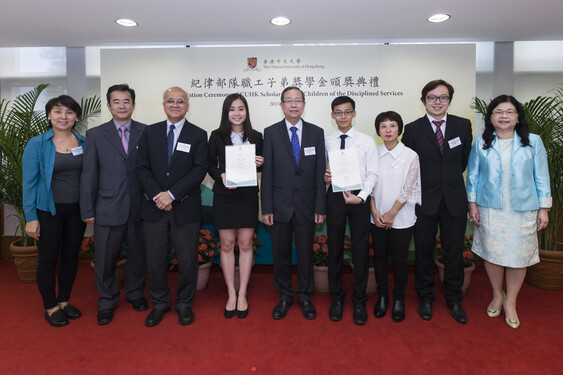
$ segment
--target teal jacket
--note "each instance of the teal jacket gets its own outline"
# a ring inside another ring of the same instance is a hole
[[[534,134],[529,134],[530,146],[522,147],[521,138],[514,131],[513,145],[511,157],[511,192],[512,208],[516,211],[524,211],[537,210],[541,208],[550,208],[552,204],[549,173],[546,152],[545,148],[540,137]],[[476,202],[479,206],[502,209],[502,181],[501,158],[498,140],[495,133],[495,137],[490,148],[484,150],[482,137],[477,137],[473,143],[469,159],[467,171],[467,192],[469,202]]]
[[[36,210],[50,211],[52,215],[56,214],[55,206],[51,186],[56,150],[55,146],[52,141],[54,133],[51,128],[49,131],[31,139],[25,148],[22,161],[23,207],[27,223],[38,219]],[[74,133],[79,142],[81,147],[85,139],[84,136]]]

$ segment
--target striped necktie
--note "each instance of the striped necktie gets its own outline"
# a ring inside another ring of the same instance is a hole
[[[444,151],[444,141],[443,134],[441,130],[441,126],[444,122],[444,120],[439,120],[441,121],[432,121],[436,126],[436,130],[435,135],[438,142],[440,149],[440,151],[443,155]]]

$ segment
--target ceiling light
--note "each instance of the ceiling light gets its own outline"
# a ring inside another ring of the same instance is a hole
[[[114,21],[119,25],[127,27],[134,27],[138,25],[139,24],[135,21],[130,19],[121,18],[123,19],[118,19]]]
[[[447,21],[450,17],[450,15],[446,14],[436,14],[427,18],[427,21],[434,23],[437,23]]]
[[[274,25],[279,26],[283,26],[287,25],[292,21],[288,18],[284,17],[277,17],[273,18],[269,21]]]

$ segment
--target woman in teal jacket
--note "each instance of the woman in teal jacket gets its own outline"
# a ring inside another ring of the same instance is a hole
[[[69,96],[63,95],[48,101],[46,107],[50,130],[31,139],[24,150],[23,161],[23,206],[26,219],[26,234],[38,241],[39,259],[37,271],[37,284],[42,297],[45,311],[45,318],[52,326],[61,327],[68,324],[68,319],[77,319],[82,315],[77,308],[69,304],[70,294],[77,270],[79,248],[85,229],[85,225],[80,218],[79,199],[79,184],[82,167],[82,146],[84,137],[73,132],[72,130],[81,114],[80,105]],[[60,253],[60,265],[58,275],[58,293],[56,293],[55,275]]]
[[[516,310],[516,300],[524,279],[527,267],[539,262],[537,237],[536,232],[545,228],[548,223],[548,211],[552,202],[546,152],[540,137],[529,133],[528,126],[521,104],[512,96],[500,95],[489,104],[485,118],[485,128],[482,136],[475,139],[470,155],[467,172],[467,189],[470,213],[470,219],[475,223],[475,233],[472,250],[485,260],[485,267],[493,289],[493,299],[487,309],[488,317],[498,317],[503,307],[505,311],[505,321],[511,328],[518,328],[520,323]],[[503,280],[506,276],[506,295],[503,290]]]

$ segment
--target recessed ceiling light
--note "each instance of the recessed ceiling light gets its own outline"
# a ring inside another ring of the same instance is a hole
[[[437,23],[447,21],[450,17],[450,15],[446,14],[436,14],[427,18],[427,21],[434,23]]]
[[[138,25],[139,24],[135,21],[130,19],[121,18],[123,19],[118,19],[114,21],[119,25],[127,27],[134,27]]]
[[[272,18],[270,21],[273,25],[280,26],[284,26],[290,23],[291,21],[289,18],[285,17],[274,17],[276,18]]]

